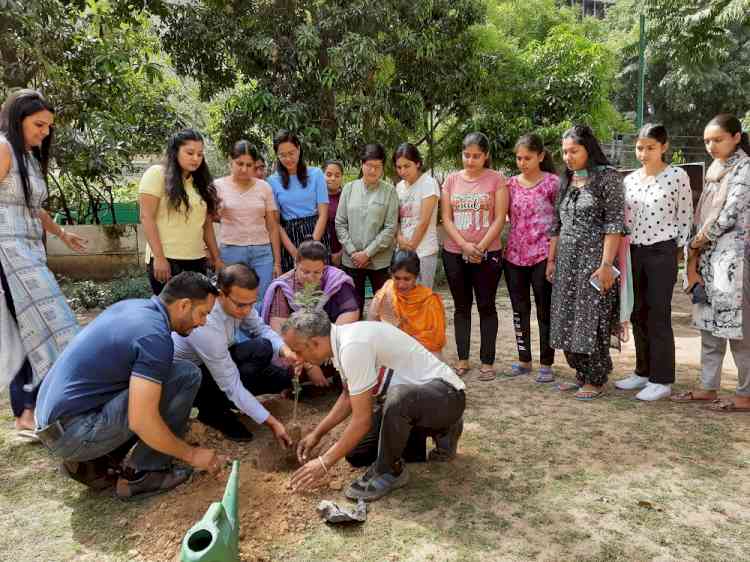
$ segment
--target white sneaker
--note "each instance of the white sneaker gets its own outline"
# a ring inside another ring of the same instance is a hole
[[[619,380],[614,383],[616,388],[624,390],[631,390],[642,389],[646,387],[649,382],[649,378],[640,376],[634,373],[626,378]]]
[[[669,397],[671,394],[671,385],[655,383],[648,383],[647,386],[636,395],[636,399],[647,401],[655,401]]]

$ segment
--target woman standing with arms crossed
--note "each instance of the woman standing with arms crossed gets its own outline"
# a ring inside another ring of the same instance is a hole
[[[439,249],[437,231],[437,216],[440,191],[437,182],[422,170],[422,159],[417,147],[409,143],[403,143],[398,147],[393,156],[394,166],[401,179],[396,188],[399,199],[399,213],[400,221],[397,240],[399,250],[416,252],[420,262],[419,284],[431,289],[433,287]]]
[[[246,140],[241,140],[234,144],[230,153],[231,175],[216,180],[215,185],[221,203],[219,213],[221,221],[221,258],[224,263],[243,263],[256,272],[259,278],[257,303],[262,303],[265,291],[272,279],[281,274],[281,264],[279,226],[274,214],[277,210],[271,187],[264,181],[254,177],[255,167],[259,157],[258,150]]]
[[[204,141],[200,133],[191,129],[185,129],[173,135],[169,141],[164,164],[152,166],[144,173],[139,186],[140,217],[148,244],[146,250],[147,269],[152,290],[157,296],[171,277],[183,271],[207,272],[206,247],[215,271],[223,267],[213,228],[213,219],[218,210],[218,199],[211,175],[204,158]]]
[[[635,396],[639,400],[653,401],[668,397],[675,379],[675,344],[671,319],[671,300],[677,278],[677,252],[687,244],[692,222],[692,196],[689,179],[685,170],[667,164],[664,157],[669,146],[668,133],[663,125],[646,124],[639,132],[636,144],[636,156],[642,164],[642,168],[628,175],[624,180],[625,196],[625,223],[629,233],[635,304],[631,318],[636,352],[636,366],[633,374],[614,383],[617,388],[627,390],[643,389]]]
[[[38,386],[57,357],[78,331],[77,321],[47,264],[43,236],[45,231],[60,238],[71,250],[78,251],[85,249],[83,239],[55,224],[43,208],[48,195],[46,179],[53,136],[54,109],[37,91],[21,90],[10,95],[0,109],[0,280],[5,301],[10,313],[11,330],[18,332],[25,357],[18,372],[0,372],[0,379],[10,383],[10,398],[16,429],[26,436],[35,429],[34,412]],[[10,341],[2,341],[4,354]]]
[[[463,170],[450,174],[444,183],[441,198],[441,213],[444,227],[448,236],[444,243],[443,262],[454,304],[454,326],[458,357],[455,369],[460,377],[470,370],[469,361],[472,303],[475,294],[480,318],[481,345],[480,350],[480,381],[490,381],[496,378],[494,367],[498,322],[495,300],[498,286],[502,273],[501,243],[500,234],[504,226],[509,203],[508,192],[503,175],[490,169],[490,149],[488,137],[477,131],[464,137],[462,154]]]
[[[567,362],[575,371],[579,388],[575,395],[578,400],[591,401],[605,394],[604,386],[612,369],[612,362],[609,349],[611,335],[619,331],[619,291],[614,287],[617,277],[614,262],[624,228],[624,188],[620,176],[610,165],[590,127],[579,124],[566,131],[562,138],[563,159],[566,165],[555,207],[555,221],[552,226],[546,277],[553,283],[551,326],[551,345],[564,351]]]
[[[326,231],[328,216],[328,192],[322,171],[318,168],[306,166],[301,145],[297,136],[287,130],[280,130],[272,141],[277,160],[275,173],[266,179],[272,188],[279,211],[282,228],[280,232],[282,247],[282,271],[287,272],[294,268],[297,254],[297,249],[302,242],[309,239],[320,241],[330,250],[330,242]]]
[[[508,179],[510,231],[504,258],[506,280],[514,315],[514,325],[519,361],[511,365],[511,375],[516,376],[530,373],[532,366],[530,317],[531,313],[530,288],[533,292],[540,337],[540,368],[535,382],[546,383],[555,381],[552,369],[555,352],[549,343],[552,286],[546,278],[546,269],[549,246],[549,229],[554,221],[554,206],[559,187],[559,180],[551,155],[545,148],[540,136],[533,134],[521,136],[515,145],[516,161],[520,174]]]
[[[342,263],[347,274],[353,279],[358,296],[361,318],[364,305],[366,279],[369,278],[374,294],[378,291],[389,278],[389,268],[395,247],[395,236],[398,224],[398,197],[394,187],[382,179],[385,160],[385,150],[381,144],[368,144],[363,149],[360,156],[361,162],[361,178],[345,185],[340,199],[335,222],[337,234],[343,248]]]

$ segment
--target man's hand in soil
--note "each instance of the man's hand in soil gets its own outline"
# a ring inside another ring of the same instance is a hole
[[[312,488],[326,473],[326,470],[323,464],[320,460],[320,457],[316,457],[308,462],[294,473],[291,482],[292,489],[296,492]]]
[[[197,447],[192,450],[191,458],[189,462],[195,469],[207,471],[212,474],[216,474],[227,464],[228,460],[226,456],[217,454],[215,450]]]
[[[293,445],[292,441],[286,430],[284,425],[273,416],[269,416],[265,422],[269,427],[273,433],[278,443],[285,449]]]
[[[312,451],[316,448],[320,441],[320,438],[313,432],[312,432],[301,439],[297,446],[297,453],[298,461],[302,464],[306,463],[311,455],[312,457]]]

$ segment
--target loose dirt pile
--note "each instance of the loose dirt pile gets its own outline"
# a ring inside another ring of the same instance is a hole
[[[360,471],[351,469],[344,461],[331,469],[331,477],[319,488],[311,492],[295,493],[288,486],[294,470],[299,466],[293,456],[279,447],[267,427],[259,427],[247,420],[248,425],[256,436],[252,442],[240,444],[223,439],[217,431],[193,420],[186,438],[189,443],[213,448],[230,457],[241,461],[240,473],[239,511],[241,523],[240,549],[243,562],[271,561],[271,546],[293,534],[299,534],[310,526],[322,524],[314,509],[321,499],[343,500],[340,490],[356,477]],[[202,518],[210,504],[222,498],[229,473],[227,469],[216,477],[204,473],[195,474],[188,483],[165,495],[155,498],[141,517],[131,525],[130,532],[140,559],[152,561],[178,561],[181,541],[187,530]],[[303,435],[310,431],[328,410],[327,406],[298,404],[298,421]],[[274,398],[263,402],[270,412],[290,428],[293,402]],[[321,446],[324,451],[332,442],[330,436]]]

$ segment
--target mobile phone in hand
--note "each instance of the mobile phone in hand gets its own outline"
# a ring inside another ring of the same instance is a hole
[[[592,275],[590,278],[590,283],[596,290],[601,292],[601,287],[600,282],[598,278]],[[616,280],[620,275],[620,271],[614,266],[612,266],[614,277]]]

